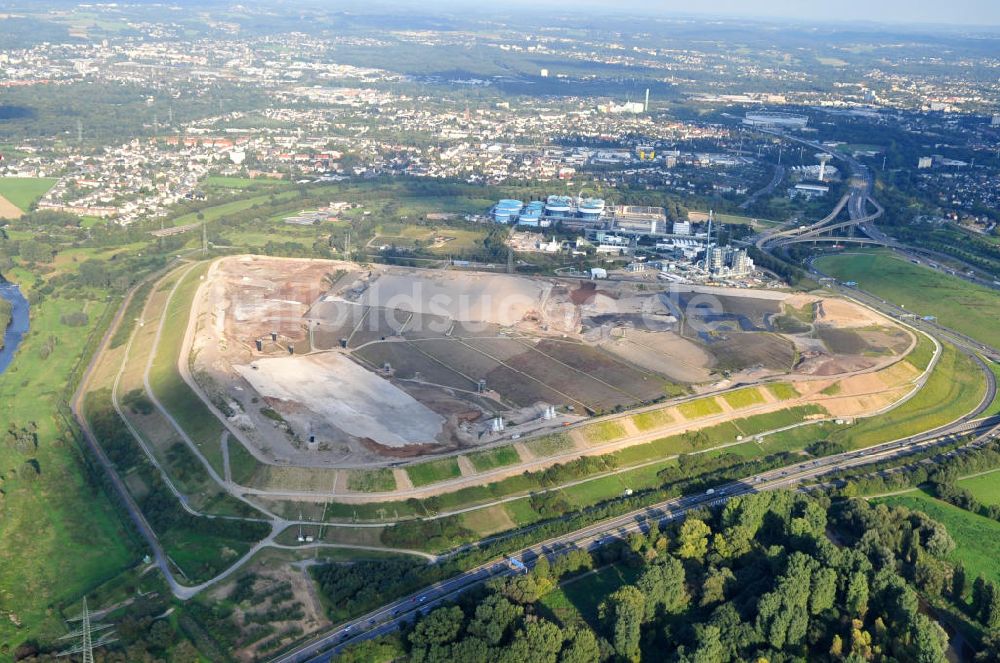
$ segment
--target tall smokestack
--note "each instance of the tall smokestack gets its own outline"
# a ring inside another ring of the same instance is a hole
[[[831,158],[829,154],[824,154],[820,156],[819,182],[825,181],[826,170],[827,164]]]

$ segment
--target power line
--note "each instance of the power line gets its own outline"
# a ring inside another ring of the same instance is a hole
[[[86,597],[83,597],[82,613],[80,617],[68,620],[69,622],[80,621],[80,629],[59,638],[62,640],[79,639],[76,645],[56,655],[60,657],[82,654],[82,663],[94,663],[93,649],[112,643],[117,640],[115,633],[109,630],[113,626],[109,624],[92,624]],[[105,631],[95,639],[94,634],[101,631]]]

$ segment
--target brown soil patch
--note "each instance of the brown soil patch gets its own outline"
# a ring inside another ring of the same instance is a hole
[[[444,451],[446,447],[436,444],[409,444],[403,447],[392,447],[380,444],[369,438],[361,440],[362,446],[378,455],[390,458],[413,458],[438,452]]]
[[[573,304],[578,305],[584,304],[590,301],[594,298],[596,291],[596,284],[592,282],[582,282],[579,287],[570,293],[570,299]]]
[[[23,211],[4,197],[0,195],[0,219],[10,219],[12,220],[21,218],[23,215]]]
[[[890,328],[886,327],[872,330],[862,330],[857,332],[873,350],[880,352],[885,352],[896,355],[902,354],[910,345],[912,340],[909,334],[904,330],[900,328]]]
[[[906,387],[892,390],[850,397],[833,397],[828,400],[823,400],[819,402],[832,416],[843,417],[852,417],[874,413],[894,403],[907,394],[910,388]]]
[[[835,298],[824,298],[818,303],[816,319],[817,322],[840,327],[862,327],[883,324],[886,319],[875,312],[843,299]]]
[[[825,376],[831,376],[869,369],[877,365],[878,361],[872,358],[856,356],[838,356],[834,357],[820,356],[805,360],[797,367],[796,372],[806,375]]]
[[[672,332],[652,332],[640,330],[628,330],[622,337],[609,339],[600,345],[603,349],[632,364],[662,375],[673,381],[683,383],[696,383],[708,381],[711,376],[711,368],[715,363],[715,358],[701,346]]]
[[[796,293],[783,300],[783,303],[796,309],[801,309],[806,306],[813,304],[821,298],[803,293]]]

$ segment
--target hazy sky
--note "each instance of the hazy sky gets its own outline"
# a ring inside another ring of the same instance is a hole
[[[858,21],[984,25],[1000,26],[1000,0],[699,0],[695,2],[691,0],[542,0],[532,3],[525,0],[501,0],[493,5],[496,9],[504,4],[564,6],[570,8],[638,9],[673,14],[709,14],[734,17],[756,16],[761,17],[824,21],[832,20],[849,22]]]

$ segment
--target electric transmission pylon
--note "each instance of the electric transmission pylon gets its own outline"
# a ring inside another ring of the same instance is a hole
[[[95,647],[101,647],[117,640],[113,631],[107,631],[113,627],[109,624],[92,624],[86,598],[84,597],[81,617],[66,620],[70,622],[80,621],[80,629],[59,638],[63,640],[78,639],[77,644],[70,648],[57,654],[57,656],[62,657],[81,654],[83,663],[94,663],[93,651]],[[101,631],[105,631],[94,641],[94,634]]]

